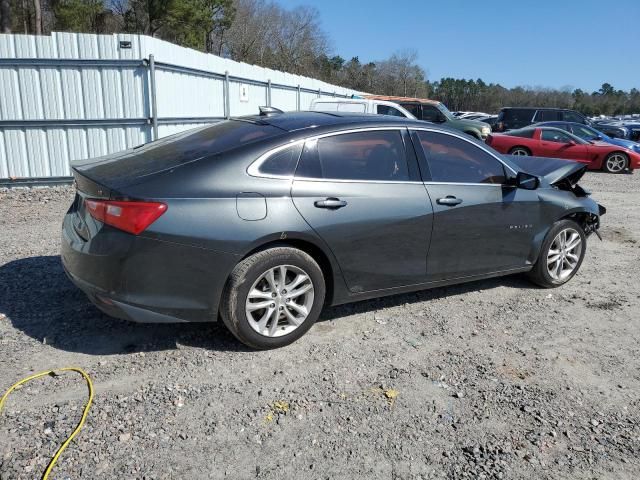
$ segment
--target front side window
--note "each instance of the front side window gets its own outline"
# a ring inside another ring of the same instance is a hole
[[[420,119],[421,117],[420,108],[420,104],[412,103],[401,103],[400,105],[408,111],[417,118]]]
[[[554,121],[561,120],[559,111],[549,110],[539,110],[536,115],[535,122]]]
[[[558,130],[543,129],[541,133],[541,140],[559,143],[569,143],[571,139],[570,136]]]
[[[434,106],[430,105],[422,105],[422,120],[436,123],[440,122],[443,116],[439,109]]]
[[[377,105],[377,114],[388,115],[403,117],[405,117],[405,115],[399,110],[398,109],[391,106],[385,105]]]
[[[400,132],[396,130],[381,130],[334,135],[307,142],[296,173],[296,177],[343,180],[409,181],[409,175],[403,141]]]
[[[428,162],[432,180],[438,182],[504,184],[506,179],[503,164],[485,151],[472,143],[451,135],[433,132],[419,131],[417,135]]]

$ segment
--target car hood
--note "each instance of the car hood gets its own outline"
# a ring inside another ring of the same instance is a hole
[[[522,171],[542,177],[550,184],[556,184],[566,178],[571,184],[575,185],[585,173],[587,169],[587,165],[582,163],[554,158],[538,157],[530,156],[506,155],[505,157],[513,164],[519,167]]]
[[[636,142],[629,140],[617,138],[612,138],[606,141],[607,144],[611,144],[623,147],[632,150],[636,150],[636,152],[639,147],[640,149],[640,145]]]

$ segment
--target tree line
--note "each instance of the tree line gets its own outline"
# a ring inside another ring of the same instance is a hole
[[[439,99],[452,110],[496,112],[503,106],[527,106],[573,108],[588,115],[640,113],[640,92],[635,87],[629,91],[618,90],[606,82],[598,91],[588,92],[578,89],[559,89],[520,86],[508,88],[496,83],[486,83],[480,79],[465,79],[443,78],[437,81],[428,80],[426,73],[417,63],[417,54],[411,50],[400,51],[383,60],[361,62],[357,56],[348,60],[331,53],[330,40],[321,28],[319,11],[310,7],[285,8],[271,0],[0,0],[0,33],[48,34],[52,31],[65,31],[95,33],[141,33],[239,61],[316,78],[361,92]]]

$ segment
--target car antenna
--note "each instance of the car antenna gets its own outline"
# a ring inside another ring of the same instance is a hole
[[[260,106],[259,108],[260,116],[270,116],[284,113],[283,111],[277,108],[268,106]]]

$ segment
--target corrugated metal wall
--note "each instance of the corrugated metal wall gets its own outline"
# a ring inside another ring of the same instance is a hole
[[[105,35],[54,33],[50,36],[0,35],[0,179],[17,177],[30,178],[64,177],[71,175],[69,165],[72,160],[103,155],[135,146],[153,139],[155,122],[158,138],[230,116],[258,113],[258,106],[269,104],[284,110],[307,109],[312,99],[322,95],[349,96],[355,92],[313,79],[232,61],[141,35]],[[153,86],[149,61],[151,54],[154,58],[155,95],[157,106],[155,121],[152,108]],[[226,90],[228,88],[228,106],[225,106]]]

